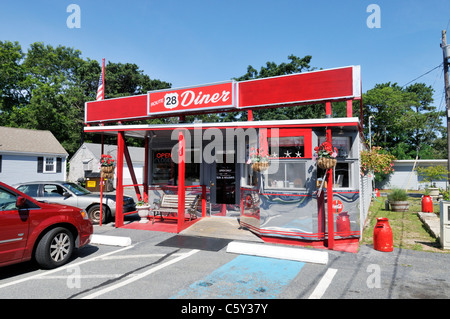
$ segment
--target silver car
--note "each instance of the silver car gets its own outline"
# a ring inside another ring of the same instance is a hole
[[[51,203],[56,203],[74,206],[85,209],[93,223],[99,223],[100,219],[100,194],[95,194],[74,183],[69,182],[49,181],[42,181],[40,182],[31,182],[14,185],[18,190],[34,198],[39,201],[45,201]],[[115,216],[116,208],[116,196],[109,194],[103,194],[103,205],[102,224]],[[136,205],[133,198],[128,196],[123,196],[123,212],[130,212],[136,210]]]

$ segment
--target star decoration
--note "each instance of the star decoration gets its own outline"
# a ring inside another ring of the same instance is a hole
[[[285,157],[291,157],[290,152],[288,151],[285,152]]]
[[[271,156],[271,157],[276,158],[277,157],[277,153],[273,153]]]
[[[296,153],[296,157],[301,157],[301,153],[299,151]]]

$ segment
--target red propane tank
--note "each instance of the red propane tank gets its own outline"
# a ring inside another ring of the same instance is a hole
[[[422,195],[422,212],[433,212],[433,206],[432,197],[428,195],[424,195],[423,197]]]
[[[338,235],[344,237],[350,236],[351,229],[350,225],[350,221],[349,217],[348,212],[340,212],[336,219],[336,235]]]
[[[393,251],[393,235],[387,218],[377,218],[377,222],[374,229],[373,238],[373,243],[374,249],[385,252],[389,252]]]

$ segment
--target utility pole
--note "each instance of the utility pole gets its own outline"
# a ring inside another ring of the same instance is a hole
[[[449,67],[448,58],[446,55],[447,49],[446,30],[442,30],[442,42],[441,46],[443,51],[443,63],[444,69],[445,91],[446,111],[447,125],[447,143],[448,153],[447,151],[448,157],[447,155],[448,161],[447,170],[450,172],[450,116],[450,96],[449,73]],[[450,177],[450,173],[449,174],[449,179]]]

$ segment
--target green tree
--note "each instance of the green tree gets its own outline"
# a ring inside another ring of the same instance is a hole
[[[22,51],[21,45],[17,42],[3,41],[5,42],[0,41],[0,125],[4,126],[8,125],[7,116],[14,106],[24,103],[24,97],[22,93],[22,89],[21,84],[24,78],[24,71],[21,64],[25,55]]]
[[[83,58],[79,50],[62,46],[55,47],[38,42],[32,44],[27,52],[23,53],[19,44],[6,41],[0,42],[0,125],[45,130],[50,130],[70,154],[76,151],[83,140],[84,112],[85,102],[95,100],[101,68],[97,61]],[[127,95],[142,94],[150,90],[168,88],[171,84],[163,81],[151,79],[146,75],[134,64],[127,64],[109,62],[106,68],[106,84],[105,97],[109,98]],[[89,136],[90,141],[95,140],[97,136]]]
[[[442,137],[439,132],[442,128],[442,123],[441,119],[442,113],[437,111],[432,99],[433,89],[429,86],[422,83],[417,83],[404,88],[399,86],[395,83],[378,84],[372,89],[367,91],[363,96],[363,105],[365,134],[368,134],[368,121],[370,116],[372,116],[372,145],[377,145],[382,147],[391,153],[398,159],[414,159],[417,155],[421,158],[440,158],[442,154],[433,150],[433,145],[437,145]]]

